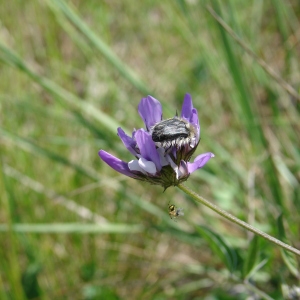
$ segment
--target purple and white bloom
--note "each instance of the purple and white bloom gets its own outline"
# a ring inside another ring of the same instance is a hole
[[[187,180],[190,174],[203,167],[214,154],[210,152],[198,155],[193,162],[188,162],[195,151],[200,141],[200,127],[197,110],[193,107],[191,95],[186,94],[184,100],[180,117],[176,116],[174,118],[162,120],[162,107],[159,101],[151,96],[142,99],[138,107],[138,111],[145,124],[145,129],[134,130],[131,137],[127,135],[121,128],[118,128],[118,135],[127,149],[136,158],[128,162],[124,162],[103,150],[99,150],[99,155],[103,161],[118,172],[135,179],[146,181],[155,184],[162,185],[165,189],[171,186],[175,186]]]

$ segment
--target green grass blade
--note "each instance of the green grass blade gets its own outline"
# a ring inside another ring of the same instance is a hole
[[[257,117],[258,114],[256,113],[255,108],[252,104],[251,92],[248,88],[249,84],[247,81],[245,73],[240,66],[241,65],[234,50],[234,45],[231,40],[230,40],[224,27],[220,22],[216,22],[218,27],[223,44],[224,52],[226,55],[228,67],[229,67],[231,76],[232,76],[236,87],[239,92],[239,97],[237,97],[237,103],[241,109],[240,110],[240,120],[244,119],[247,130],[253,146],[256,152],[259,153],[263,149],[267,149],[270,147],[267,140],[264,135],[263,126]],[[273,157],[271,156],[266,159],[264,163],[265,171],[268,176],[266,177],[272,188],[271,192],[274,200],[281,208],[284,212],[286,209],[283,200],[280,182]],[[221,15],[221,9],[217,1],[214,1],[214,6],[217,12]],[[214,14],[216,13],[210,9],[211,13]]]
[[[243,118],[248,133],[252,140],[253,141],[258,141],[258,142],[262,140],[262,135],[260,131],[258,126],[257,119],[254,113],[254,109],[251,104],[253,103],[250,91],[249,91],[246,77],[245,72],[242,70],[240,61],[238,59],[237,51],[235,50],[235,46],[228,37],[227,33],[221,24],[217,22],[217,26],[222,41],[223,49],[227,62],[228,67],[239,95],[236,100],[238,101],[237,104],[240,108],[240,114]],[[214,7],[217,13],[221,14],[221,9],[217,1],[213,1]]]
[[[142,93],[146,95],[151,94],[150,90],[134,72],[134,71],[127,66],[113,51],[107,44],[90,29],[75,12],[71,7],[66,4],[66,2],[58,0],[53,0],[51,1],[47,1],[47,3],[50,7],[54,6],[62,11],[65,15],[83,34],[96,48],[120,73],[126,79],[135,87]]]
[[[281,255],[285,264],[293,275],[297,278],[299,278],[300,273],[299,270],[299,265],[297,259],[297,258],[294,254],[287,251],[283,249],[280,249]],[[283,215],[280,215],[277,219],[277,226],[278,228],[279,238],[283,241],[287,243],[289,243],[289,241],[287,239],[283,222]]]
[[[35,144],[34,142],[18,136],[5,130],[1,128],[0,129],[0,133],[6,138],[21,148],[25,150],[52,160],[56,163],[62,164],[69,167],[73,168],[74,170],[80,174],[84,175],[94,180],[99,180],[101,177],[97,172],[91,169],[88,169],[78,165],[72,162],[65,157],[51,151],[43,148]]]
[[[244,262],[243,271],[243,276],[246,277],[249,275],[255,266],[257,262],[258,258],[259,250],[260,249],[259,244],[259,237],[256,235],[254,235],[252,239],[249,244],[250,244],[248,248],[249,250],[247,254],[246,258]]]
[[[114,224],[109,223],[101,224],[94,224],[72,223],[67,223],[35,224],[29,224],[24,223],[20,224],[13,224],[12,229],[14,232],[31,233],[39,233],[43,234],[48,233],[66,234],[75,233],[86,234],[90,233],[101,234],[105,234],[109,233],[116,234],[127,234],[143,232],[144,230],[143,225]],[[10,229],[7,224],[0,224],[0,232],[6,232]]]
[[[4,267],[9,284],[12,297],[17,300],[24,300],[25,298],[24,292],[21,283],[21,267],[18,261],[18,255],[17,251],[18,247],[18,240],[17,236],[14,232],[14,222],[16,211],[15,213],[16,207],[13,192],[11,189],[4,171],[4,167],[2,159],[2,155],[0,152],[0,190],[2,187],[1,200],[8,219],[6,225],[6,234],[4,238],[6,245],[10,251],[2,253],[2,248],[0,252],[2,258],[1,267]]]
[[[106,114],[99,110],[93,105],[89,103],[83,101],[79,98],[45,77],[40,76],[29,68],[24,61],[20,58],[10,49],[0,42],[0,54],[2,54],[1,59],[6,63],[18,69],[28,75],[31,79],[37,83],[46,90],[57,97],[62,100],[64,105],[70,105],[74,108],[79,109],[94,118],[99,122],[108,130],[112,133],[116,135],[116,129],[120,126],[117,122]]]
[[[196,227],[196,229],[199,233],[207,242],[212,250],[213,251],[218,255],[221,260],[227,267],[230,272],[232,272],[236,269],[237,263],[237,254],[234,249],[230,247],[227,243],[221,236],[205,226],[200,226]]]
[[[75,201],[64,196],[51,189],[47,188],[39,182],[25,175],[13,168],[7,165],[4,166],[4,171],[6,175],[17,180],[21,184],[37,193],[44,195],[50,200],[54,203],[60,205],[69,211],[74,213],[80,217],[85,220],[93,221],[99,223],[105,223],[108,221],[104,217],[91,211],[91,210],[83,206],[76,203]]]
[[[287,73],[288,72],[291,65],[291,59],[292,57],[291,48],[288,42],[288,40],[291,34],[292,34],[289,30],[288,23],[286,19],[285,21],[286,8],[287,4],[283,1],[274,0],[270,1],[272,2],[275,12],[277,23],[281,36],[285,50],[285,73]]]

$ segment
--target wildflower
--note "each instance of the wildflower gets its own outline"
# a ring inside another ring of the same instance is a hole
[[[129,152],[136,158],[127,163],[117,158],[103,150],[99,150],[99,155],[103,161],[118,172],[135,179],[146,181],[152,184],[162,185],[165,189],[171,186],[175,186],[187,180],[190,174],[198,169],[203,167],[214,154],[210,152],[202,154],[196,157],[193,163],[189,162],[192,155],[195,151],[200,141],[200,128],[197,110],[193,107],[191,95],[186,94],[184,100],[180,117],[176,116],[172,119],[162,120],[162,108],[160,102],[151,96],[142,99],[138,107],[138,111],[145,124],[146,128],[133,131],[131,137],[127,135],[121,128],[118,128],[118,135]]]

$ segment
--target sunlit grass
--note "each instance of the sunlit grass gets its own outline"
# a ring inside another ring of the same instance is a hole
[[[0,8],[0,134],[2,167],[0,225],[2,259],[0,265],[1,299],[173,299],[245,299],[251,295],[264,299],[282,299],[282,286],[285,291],[299,284],[297,259],[272,245],[243,231],[206,208],[194,203],[175,187],[163,192],[162,188],[135,181],[113,171],[100,160],[97,153],[100,147],[126,161],[132,159],[116,135],[116,130],[119,125],[129,134],[133,128],[144,126],[137,112],[139,100],[149,92],[163,103],[164,117],[172,117],[181,107],[183,96],[186,92],[191,94],[201,122],[201,141],[197,153],[212,151],[217,156],[201,170],[192,174],[187,184],[192,189],[238,217],[299,249],[300,167],[299,134],[299,100],[256,59],[245,51],[247,47],[297,93],[299,89],[299,9],[296,1],[209,2],[210,7],[238,36],[246,47],[239,44],[212,15],[204,2],[184,1],[164,3],[149,1],[138,2],[122,1],[13,1],[4,2]],[[185,216],[173,221],[168,216],[168,201],[184,208]]]

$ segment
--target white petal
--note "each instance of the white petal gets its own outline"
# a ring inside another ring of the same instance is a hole
[[[178,170],[178,175],[177,179],[181,178],[181,177],[186,175],[188,174],[187,167],[185,164],[181,163]]]
[[[146,172],[140,167],[139,162],[138,160],[133,160],[128,163],[128,168],[129,166],[130,171],[138,171],[143,173],[146,174]]]
[[[175,169],[177,166],[174,162],[170,156],[171,155],[166,155],[166,159],[169,163],[171,167],[175,170]]]
[[[159,155],[161,164],[163,166],[167,166],[169,164],[165,156],[165,149],[162,147],[158,148],[157,147],[157,151]]]
[[[157,171],[156,168],[155,164],[151,161],[149,161],[144,158],[140,158],[138,162],[139,162],[139,166],[145,171],[148,173],[152,174],[152,175],[156,174]]]
[[[195,138],[193,138],[190,143],[190,147],[193,148],[195,147],[197,143],[197,139]]]

